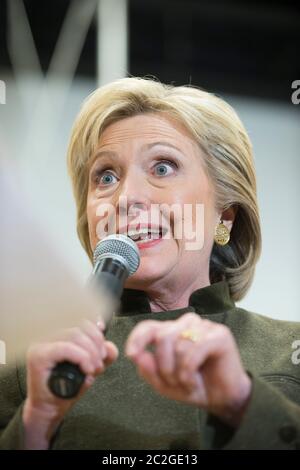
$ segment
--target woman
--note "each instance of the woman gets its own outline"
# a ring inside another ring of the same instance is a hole
[[[292,449],[300,446],[300,367],[292,359],[292,342],[300,337],[299,324],[273,320],[236,307],[234,302],[241,299],[250,287],[261,244],[255,177],[251,145],[245,129],[233,109],[216,96],[192,87],[176,87],[138,78],[124,78],[96,90],[83,105],[73,129],[68,154],[68,161],[77,207],[79,237],[90,259],[102,233],[99,229],[111,225],[98,210],[106,204],[113,206],[119,215],[124,209],[120,201],[126,200],[127,226],[117,225],[116,231],[127,234],[136,240],[141,256],[140,268],[126,283],[120,312],[104,337],[104,325],[88,322],[80,328],[67,331],[55,341],[32,346],[28,354],[26,391],[24,370],[18,370],[20,386],[12,374],[1,386],[2,434],[0,440],[1,448],[78,449],[151,449],[275,448]],[[87,377],[79,396],[71,400],[60,400],[50,393],[47,382],[52,367],[63,359],[79,364]],[[191,249],[187,249],[190,234],[183,230],[181,237],[176,237],[180,225],[186,227],[189,223],[197,240]],[[175,206],[183,209],[187,204],[193,210],[175,215],[169,208]],[[199,227],[198,205],[205,210]],[[160,220],[159,225],[148,219],[150,213]]]

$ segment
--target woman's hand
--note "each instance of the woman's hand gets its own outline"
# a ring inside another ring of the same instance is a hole
[[[101,323],[95,324],[86,320],[82,326],[63,331],[54,341],[36,344],[30,347],[27,357],[27,382],[28,392],[23,411],[23,419],[25,431],[25,447],[30,449],[37,448],[47,448],[50,439],[65,415],[74,403],[84,394],[94,381],[96,376],[104,372],[106,367],[116,360],[118,356],[118,350],[112,342],[106,341],[103,332],[105,326]],[[77,397],[69,400],[58,398],[52,394],[48,387],[49,375],[56,364],[62,361],[68,361],[78,365],[86,376],[85,381]]]
[[[229,329],[224,325],[201,319],[199,315],[188,312],[175,321],[158,321],[146,320],[139,323],[133,330],[127,340],[125,350],[126,354],[136,365],[141,376],[160,393],[166,397],[200,407],[217,416],[231,426],[238,426],[248,403],[251,391],[251,380],[243,368],[238,350],[234,339]],[[154,346],[154,353],[146,349],[150,345]]]

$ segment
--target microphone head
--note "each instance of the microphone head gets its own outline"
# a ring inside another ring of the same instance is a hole
[[[109,258],[118,259],[126,267],[129,276],[135,273],[139,267],[140,261],[140,256],[138,248],[136,244],[132,239],[127,236],[123,234],[113,234],[106,237],[98,242],[94,251],[93,261],[95,268],[99,261],[105,258]]]

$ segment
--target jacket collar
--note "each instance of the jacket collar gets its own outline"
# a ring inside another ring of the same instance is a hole
[[[226,281],[221,281],[196,290],[190,295],[189,304],[198,314],[205,315],[220,313],[230,309],[234,308],[235,304],[231,298],[228,285]],[[121,299],[121,306],[119,314],[126,316],[147,313],[151,313],[149,300],[145,291],[136,290],[134,289],[124,289]]]

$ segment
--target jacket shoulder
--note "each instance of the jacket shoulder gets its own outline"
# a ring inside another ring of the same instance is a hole
[[[233,333],[240,350],[243,359],[246,364],[250,362],[258,372],[269,374],[288,375],[300,378],[300,322],[287,321],[275,319],[241,308],[236,307],[229,313],[227,325]]]
[[[239,307],[233,309],[234,314],[238,316],[243,323],[245,328],[248,326],[252,328],[263,328],[267,331],[279,332],[291,335],[295,334],[299,336],[300,332],[300,322],[290,321],[283,320],[277,319]]]

